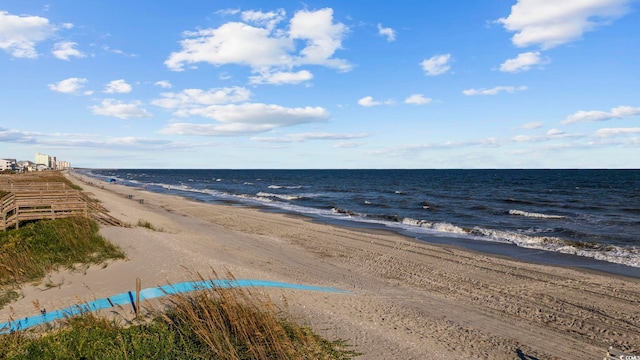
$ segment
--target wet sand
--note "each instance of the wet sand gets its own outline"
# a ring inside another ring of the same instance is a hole
[[[103,227],[100,232],[127,253],[128,259],[90,268],[52,274],[45,285],[24,287],[22,299],[0,310],[0,321],[35,315],[40,308],[54,309],[135,289],[135,278],[140,277],[144,288],[194,279],[194,273],[209,274],[212,268],[220,274],[229,271],[238,279],[256,279],[348,289],[349,294],[277,289],[258,289],[279,302],[286,302],[289,312],[328,338],[346,340],[364,354],[363,359],[602,359],[610,345],[640,356],[640,280],[592,271],[529,263],[470,251],[448,245],[427,244],[385,231],[370,231],[316,223],[305,218],[244,207],[206,204],[170,195],[159,194],[93,180],[91,185],[72,177],[87,192],[93,193],[114,217],[135,225],[131,228]],[[135,226],[139,220],[148,221],[157,231]]]

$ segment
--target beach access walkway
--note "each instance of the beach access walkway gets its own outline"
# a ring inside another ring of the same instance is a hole
[[[101,205],[88,194],[73,188],[63,182],[16,181],[16,180],[25,180],[18,175],[6,176],[2,176],[0,184],[0,230],[5,231],[10,228],[19,228],[21,222],[46,219],[53,219],[82,216],[80,217],[89,217],[104,225],[125,226],[123,222],[108,214],[108,210]]]

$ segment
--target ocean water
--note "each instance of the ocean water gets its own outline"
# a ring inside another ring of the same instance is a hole
[[[206,202],[219,202],[251,205],[311,216],[317,221],[337,222],[362,227],[386,228],[420,240],[472,244],[475,250],[495,248],[496,244],[508,245],[512,254],[535,250],[538,261],[556,254],[568,254],[562,259],[592,259],[623,265],[640,274],[640,170],[161,170],[139,169],[83,169],[80,173],[102,179],[114,179],[121,184],[134,187],[146,187],[149,191],[168,192]]]

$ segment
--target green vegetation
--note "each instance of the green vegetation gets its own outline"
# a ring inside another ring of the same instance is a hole
[[[27,173],[0,173],[2,175],[2,179],[5,179],[14,183],[57,183],[61,182],[64,183],[72,189],[81,191],[83,190],[81,186],[77,185],[72,182],[58,170],[54,171],[33,172]]]
[[[352,350],[342,341],[329,341],[312,332],[309,328],[300,326],[280,312],[276,305],[267,299],[240,288],[229,289],[214,288],[187,295],[177,295],[162,303],[163,312],[150,312],[146,318],[137,320],[135,325],[124,326],[115,321],[88,314],[68,319],[56,329],[42,336],[34,336],[33,332],[19,332],[0,336],[0,359],[59,359],[265,359],[351,359],[361,354]]]
[[[125,253],[98,234],[99,226],[94,220],[80,217],[32,222],[16,230],[0,232],[0,308],[17,297],[15,290],[18,286],[26,282],[41,281],[47,273],[60,267],[72,268],[78,264],[99,264],[108,259],[114,259],[125,258]]]
[[[140,219],[139,219],[137,223],[137,226],[142,227],[144,227],[154,231],[158,231],[161,232],[164,230],[161,228],[157,228],[152,224],[148,221]]]

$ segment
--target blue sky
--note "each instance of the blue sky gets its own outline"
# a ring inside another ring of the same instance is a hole
[[[365,2],[361,1],[178,1],[0,1],[0,157],[33,161],[36,152],[47,153],[78,167],[139,168],[640,168],[640,3],[628,0],[490,0]]]

